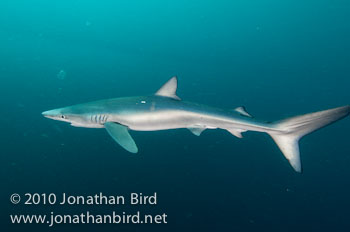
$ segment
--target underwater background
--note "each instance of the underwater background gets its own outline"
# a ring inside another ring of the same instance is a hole
[[[0,157],[1,199],[0,219],[2,231],[189,231],[350,231],[350,145],[350,121],[348,117],[301,139],[300,147],[304,174],[295,173],[270,137],[266,134],[247,132],[239,139],[222,130],[206,130],[198,138],[185,129],[150,132],[131,132],[139,148],[139,154],[130,154],[115,143],[104,129],[75,128],[66,123],[45,119],[40,113],[46,110],[106,98],[152,94],[174,74],[179,78],[178,94],[182,99],[231,110],[243,104],[255,118],[272,121],[292,116],[350,104],[350,2],[346,0],[264,0],[206,1],[116,0],[112,1],[74,0],[49,1],[1,0],[0,5],[0,33],[1,153]],[[59,225],[49,228],[45,225],[11,224],[9,214],[34,214],[83,212],[88,210],[95,213],[106,213],[112,210],[131,212],[139,210],[145,213],[168,213],[168,223],[159,225],[82,225]],[[86,195],[102,192],[106,195],[121,195],[136,192],[147,194],[158,193],[158,204],[154,206],[82,206],[12,205],[9,199],[12,193],[24,194],[28,192]]]

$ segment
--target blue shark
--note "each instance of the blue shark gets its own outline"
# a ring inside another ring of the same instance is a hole
[[[249,114],[243,106],[238,107],[233,110],[226,110],[181,100],[176,94],[178,81],[177,77],[172,77],[154,94],[148,96],[126,97],[101,100],[51,110],[43,112],[42,115],[48,118],[71,123],[71,126],[93,128],[105,128],[111,137],[120,145],[129,152],[134,153],[138,153],[138,148],[134,140],[129,133],[130,130],[141,131],[152,131],[185,128],[189,129],[193,134],[199,136],[205,129],[222,129],[226,130],[236,137],[241,138],[243,132],[250,131],[263,132],[269,134],[276,143],[285,157],[296,172],[302,172],[302,168],[299,147],[299,140],[306,135],[341,119],[349,115],[350,111],[349,105],[293,117],[279,121],[270,123],[256,119]]]

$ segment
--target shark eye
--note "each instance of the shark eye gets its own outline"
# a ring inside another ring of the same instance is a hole
[[[61,115],[61,118],[64,119],[66,118],[65,115]]]

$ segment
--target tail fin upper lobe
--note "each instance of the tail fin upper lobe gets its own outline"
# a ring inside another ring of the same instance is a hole
[[[347,116],[350,112],[350,106],[344,106],[340,107],[331,109],[289,118],[274,123],[274,127],[280,131],[278,132],[268,132],[273,139],[276,143],[284,155],[288,160],[296,172],[302,172],[300,157],[299,146],[299,140],[304,136],[316,130],[326,126]]]

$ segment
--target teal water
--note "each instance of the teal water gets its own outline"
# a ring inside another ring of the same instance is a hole
[[[173,75],[177,75],[179,79],[178,95],[183,99],[228,109],[243,105],[257,118],[272,121],[291,116],[350,104],[350,1],[341,0],[279,1],[275,0],[231,1],[97,1],[87,0],[38,1],[2,0],[0,4],[1,140],[0,172],[2,185],[1,196],[1,231],[48,231],[47,225],[14,225],[10,223],[9,214],[44,214],[49,212],[66,213],[88,211],[103,214],[112,210],[133,212],[139,210],[148,213],[168,213],[168,225],[58,225],[51,229],[58,231],[246,231],[349,231],[350,159],[349,136],[350,122],[348,118],[305,137],[300,144],[304,173],[300,175],[294,172],[271,139],[265,134],[246,132],[241,140],[222,130],[207,130],[198,138],[186,130],[150,132],[131,132],[141,151],[136,155],[129,154],[112,141],[103,129],[74,128],[64,123],[42,118],[41,111],[104,98],[151,94]],[[158,193],[158,205],[149,207],[109,206],[31,206],[10,204],[9,198],[12,193],[24,194],[28,192],[87,195],[102,192],[106,194],[127,194],[131,192]]]

